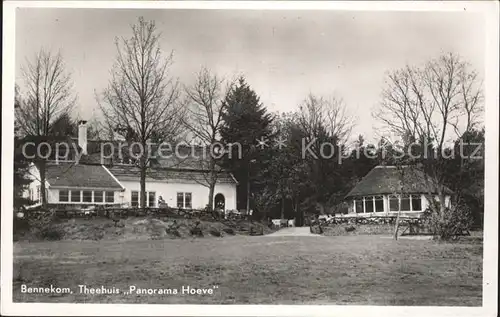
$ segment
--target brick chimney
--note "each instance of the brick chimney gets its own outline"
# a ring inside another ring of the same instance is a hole
[[[87,121],[84,120],[80,120],[78,123],[78,144],[82,150],[83,155],[87,155]]]

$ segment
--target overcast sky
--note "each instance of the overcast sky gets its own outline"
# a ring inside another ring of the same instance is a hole
[[[359,118],[354,134],[364,134],[369,141],[375,134],[370,110],[379,102],[385,71],[399,68],[408,63],[417,65],[444,52],[455,52],[467,59],[480,73],[484,75],[484,24],[481,15],[463,12],[455,13],[311,11],[189,10],[43,9],[17,9],[16,22],[16,81],[19,81],[19,68],[42,47],[56,51],[61,50],[68,69],[73,73],[75,91],[78,95],[78,115],[85,120],[99,114],[93,91],[101,91],[107,84],[116,51],[113,40],[117,36],[130,36],[130,27],[140,16],[156,21],[158,28],[162,33],[161,48],[167,52],[174,50],[174,64],[170,72],[183,83],[189,84],[203,64],[220,75],[231,77],[242,73],[270,111],[293,111],[309,92],[326,96],[334,94],[343,98],[351,113]]]

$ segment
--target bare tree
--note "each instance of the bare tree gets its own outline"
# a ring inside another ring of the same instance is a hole
[[[297,115],[297,124],[303,135],[303,142],[308,145],[314,159],[308,161],[311,175],[315,181],[311,181],[312,185],[317,187],[314,193],[317,206],[322,214],[326,213],[327,204],[331,204],[332,200],[336,199],[334,193],[337,191],[329,186],[323,186],[326,182],[331,180],[337,171],[334,162],[333,155],[340,155],[354,125],[354,117],[348,114],[346,107],[342,100],[336,97],[327,98],[315,96],[310,93],[299,107],[299,111]],[[327,154],[322,151],[325,143],[330,143],[336,147],[330,149],[330,153]],[[330,159],[325,159],[321,154],[331,155]]]
[[[146,175],[149,164],[154,154],[150,144],[169,141],[173,141],[180,133],[182,129],[182,110],[178,102],[179,92],[177,81],[169,77],[168,71],[173,61],[173,52],[164,57],[163,52],[160,48],[160,34],[156,31],[155,21],[146,21],[141,17],[136,25],[132,25],[132,36],[128,38],[116,38],[117,56],[111,72],[112,77],[102,95],[102,100],[99,104],[106,122],[115,129],[127,132],[127,141],[140,143],[141,151],[136,152],[137,164],[140,170],[140,203],[142,208],[146,208]]]
[[[344,143],[349,137],[355,122],[355,118],[349,114],[343,101],[343,100],[335,96],[328,98],[309,94],[300,106],[299,119],[299,123],[309,137],[313,138],[317,136],[320,129],[326,129],[326,132],[337,137],[341,143]]]
[[[429,61],[422,68],[407,66],[399,70],[391,72],[387,75],[386,87],[382,94],[382,101],[374,115],[389,131],[401,137],[406,143],[417,141],[421,143],[421,147],[424,152],[418,161],[430,178],[424,178],[430,194],[437,191],[441,208],[445,206],[444,166],[446,162],[444,156],[445,149],[454,134],[459,138],[480,124],[482,111],[482,83],[478,78],[477,72],[471,69],[470,65],[455,54],[450,53]]]
[[[220,156],[217,151],[223,150],[217,143],[220,138],[220,130],[223,123],[222,116],[225,106],[224,99],[226,95],[232,87],[232,83],[210,72],[208,68],[202,67],[196,76],[194,84],[184,88],[186,98],[185,102],[186,106],[186,115],[184,118],[184,123],[196,143],[200,144],[204,151],[203,156],[199,161],[200,166],[204,172],[204,180],[200,183],[209,188],[208,202],[208,206],[211,211],[213,207],[214,191],[218,176],[222,169],[217,162]]]
[[[22,77],[24,84],[21,90],[21,97],[16,108],[16,118],[20,134],[26,137],[34,137],[38,142],[43,141],[48,141],[47,137],[51,134],[52,125],[62,116],[67,115],[76,103],[77,96],[73,92],[73,87],[71,79],[71,75],[66,69],[61,53],[54,54],[49,51],[42,49],[31,60],[27,59],[25,66],[21,70]],[[46,175],[45,167],[46,163],[45,159],[39,158],[35,161],[40,172],[41,190],[41,200],[42,206],[46,206]]]

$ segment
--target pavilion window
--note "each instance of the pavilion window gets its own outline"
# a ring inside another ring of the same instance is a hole
[[[389,210],[392,212],[397,211],[395,212],[399,211],[399,207],[400,201],[398,196],[394,195],[390,195],[389,198]]]
[[[365,212],[368,213],[373,213],[374,211],[374,197],[365,197]]]
[[[411,198],[411,203],[412,211],[421,211],[422,209],[421,196],[419,195],[412,195]]]
[[[363,200],[359,199],[358,199],[356,200],[355,201],[355,205],[356,213],[362,213],[364,212],[363,205]]]
[[[412,206],[412,210],[415,211],[421,211],[423,210],[422,205],[422,199],[421,195],[412,195],[412,202],[411,200]]]
[[[410,200],[410,195],[403,195],[401,199],[401,211],[411,211]]]
[[[383,196],[376,196],[374,197],[375,203],[375,212],[384,212],[384,201]]]

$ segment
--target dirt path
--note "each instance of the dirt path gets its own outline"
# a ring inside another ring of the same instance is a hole
[[[313,235],[310,231],[310,230],[309,226],[304,227],[294,227],[284,228],[265,236],[309,236],[322,237],[322,235],[314,234]]]

